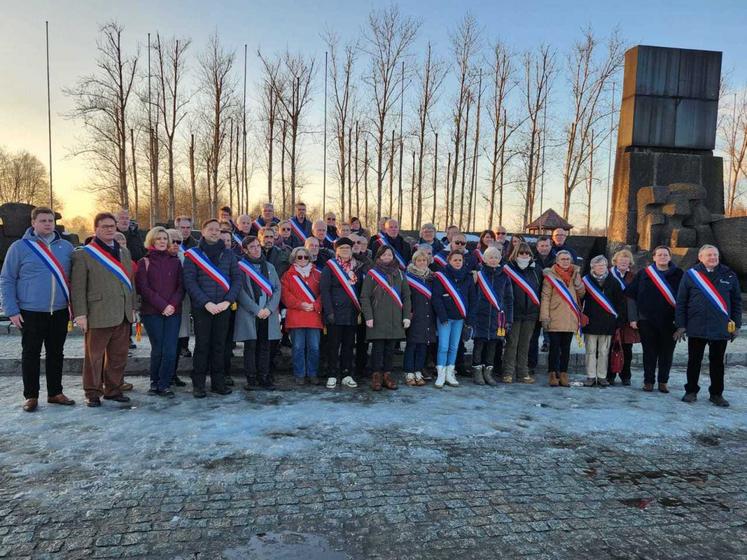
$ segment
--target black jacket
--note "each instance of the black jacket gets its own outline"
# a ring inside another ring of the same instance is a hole
[[[589,318],[589,323],[583,329],[583,334],[604,335],[613,335],[615,330],[627,322],[627,312],[625,299],[619,283],[609,272],[601,285],[590,275],[586,276],[603,294],[612,305],[617,313],[617,317],[607,312],[594,298],[587,287],[583,302],[582,312]]]
[[[473,338],[482,338],[490,340],[495,340],[499,338],[497,334],[499,313],[486,297],[479,286],[475,285],[475,294],[474,303],[470,306],[468,323],[473,327]],[[509,324],[513,322],[513,293],[510,278],[504,273],[502,265],[495,268],[483,264],[481,271],[496,295],[500,306],[503,311],[506,323]]]
[[[434,277],[432,289],[432,303],[437,316],[440,323],[446,323],[448,319],[456,320],[460,320],[464,319],[459,312],[458,309],[451,296],[446,290],[440,280]],[[475,286],[471,272],[462,268],[458,270],[453,269],[449,264],[442,271],[449,279],[458,291],[467,309],[467,315],[469,318],[470,308],[474,304],[475,296]]]
[[[380,232],[379,234],[371,237],[368,247],[374,258],[378,250],[382,245],[379,241],[379,237],[383,235],[388,243],[395,248],[404,261],[405,266],[410,262],[412,253],[410,245],[409,245],[400,234],[396,238],[392,238],[384,232]]]
[[[518,285],[518,284],[511,280],[513,291],[513,321],[538,321],[540,309]],[[510,262],[507,266],[527,282],[536,292],[538,300],[541,296],[544,276],[542,270],[536,263],[532,262],[528,267],[523,270],[518,267],[515,262]]]
[[[674,330],[675,309],[664,297],[648,276],[645,269],[640,269],[625,290],[625,294],[634,305],[629,306],[629,321],[650,321],[656,328]],[[659,273],[671,290],[672,295],[676,298],[683,274],[683,270],[670,263],[668,270]]]
[[[321,274],[320,286],[323,308],[323,317],[326,324],[330,324],[348,326],[354,326],[358,324],[359,311],[358,310],[336,276],[327,264]],[[356,283],[352,286],[356,294],[359,297],[362,283],[362,275],[356,274]]]
[[[407,342],[415,344],[431,344],[437,342],[436,314],[432,304],[432,300],[427,298],[414,288],[411,288],[410,293],[412,309],[411,324],[407,332]],[[432,290],[433,286],[433,276],[426,280],[420,277],[415,277]]]

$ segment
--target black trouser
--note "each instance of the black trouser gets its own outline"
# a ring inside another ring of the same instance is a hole
[[[360,377],[366,375],[366,365],[368,358],[368,342],[366,338],[366,329],[365,322],[356,326],[355,355],[355,368],[356,374]]]
[[[185,337],[180,337],[178,340],[178,349],[181,353],[182,350],[187,350],[189,349],[188,345],[189,341],[189,336]]]
[[[541,331],[541,323],[537,322],[533,331],[532,335],[530,339],[528,360],[527,365],[529,370],[533,370],[537,367],[538,363],[539,347],[539,339]]]
[[[355,343],[356,327],[351,325],[327,325],[327,342],[326,346],[327,354],[327,367],[329,372],[328,377],[337,377],[339,381],[345,376],[350,375],[353,365],[353,352]]]
[[[485,365],[493,365],[498,340],[489,340],[485,338],[475,338],[473,342],[472,361],[472,366]]]
[[[711,383],[709,389],[710,396],[722,396],[724,388],[724,358],[727,345],[727,340],[712,340],[689,337],[688,345],[687,383],[684,390],[688,393],[698,393],[700,388],[698,384],[702,361],[706,345],[709,345],[709,370]]]
[[[676,343],[673,338],[674,326],[662,328],[647,320],[642,320],[637,323],[642,346],[644,375],[644,383],[653,385],[655,381],[662,383],[668,383]],[[657,362],[658,364],[658,380],[657,377]]]
[[[224,374],[227,377],[231,375],[231,363],[233,356],[233,349],[235,345],[233,339],[234,328],[236,312],[228,309],[229,317],[228,328],[226,334],[226,338],[224,346],[224,364],[223,368]]]
[[[52,313],[20,310],[23,321],[22,330],[22,375],[24,387],[24,395],[26,399],[39,397],[40,383],[40,358],[42,345],[45,349],[45,364],[47,393],[49,397],[56,396],[63,392],[62,383],[63,349],[67,334],[67,328],[69,320],[69,314],[67,308]]]
[[[211,389],[216,390],[223,390],[225,386],[224,379],[225,349],[230,318],[230,310],[213,315],[203,308],[193,310],[194,328],[196,340],[193,355],[193,366],[192,381],[195,388],[204,390],[206,377],[209,370],[211,378]]]
[[[270,342],[268,339],[268,319],[255,319],[257,339],[244,341],[243,364],[248,385],[256,385],[258,380],[263,384],[270,384],[272,377],[270,370]]]
[[[391,372],[392,366],[392,360],[395,346],[399,341],[395,339],[378,339],[372,341],[371,366],[372,371],[377,372]]]
[[[554,372],[558,373],[565,372],[567,373],[570,356],[570,347],[574,334],[573,332],[548,332],[549,340],[548,372]]]
[[[492,361],[494,368],[493,372],[497,375],[503,375],[503,357],[504,339],[497,339],[496,341],[494,357]]]

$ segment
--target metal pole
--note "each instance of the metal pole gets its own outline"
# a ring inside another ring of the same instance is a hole
[[[325,50],[325,65],[324,88],[324,114],[323,147],[323,187],[322,210],[322,214],[326,214],[326,176],[327,144],[327,101],[328,79],[328,52]]]
[[[605,224],[605,235],[609,236],[609,218],[611,186],[611,168],[613,145],[614,115],[615,109],[615,82],[613,82],[612,87],[611,108],[609,137],[608,154],[607,184],[606,189],[606,201]]]
[[[242,174],[241,187],[244,191],[243,195],[244,211],[245,213],[249,211],[248,193],[248,189],[246,171],[247,150],[246,149],[246,78],[247,56],[247,44],[245,44],[244,55],[244,76],[243,83],[242,122]]]
[[[53,201],[53,188],[52,155],[51,124],[51,108],[50,85],[50,75],[49,52],[49,42],[48,21],[45,21],[46,39],[46,61],[47,83],[48,120],[48,138],[49,160],[49,202],[50,208],[54,210]]]
[[[159,202],[154,200],[153,147],[153,134],[151,108],[151,36],[148,32],[148,46],[147,44],[148,52],[148,112],[149,134],[149,151],[150,203],[150,227],[152,228],[156,222],[156,206]]]
[[[544,111],[543,116],[543,124],[542,133],[543,137],[541,164],[542,174],[540,180],[540,214],[539,231],[542,232],[542,217],[544,210],[544,193],[545,171],[545,160],[547,139],[546,134],[547,106],[547,98],[545,97]],[[529,219],[532,220],[531,209]]]

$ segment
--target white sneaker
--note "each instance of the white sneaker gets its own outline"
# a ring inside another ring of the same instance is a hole
[[[443,388],[446,378],[446,366],[437,366],[437,378],[435,382],[435,387],[439,388]]]
[[[357,384],[351,376],[347,376],[342,379],[341,384],[343,386],[351,388],[355,388],[359,386]]]
[[[421,386],[426,384],[423,378],[422,373],[423,372],[417,371],[419,372],[415,372],[415,379],[417,386]]]
[[[450,365],[446,367],[446,383],[451,386],[455,387],[460,386],[455,376],[455,365]]]
[[[330,389],[334,389],[335,388],[337,383],[337,379],[334,377],[329,377],[326,384],[326,388]]]

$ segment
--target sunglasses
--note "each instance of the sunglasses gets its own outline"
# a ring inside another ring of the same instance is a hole
[[[499,232],[498,231],[497,236],[504,236],[508,234],[505,232]]]
[[[520,255],[530,255],[533,253],[526,251],[521,251],[517,253]]]
[[[290,228],[280,228],[280,231],[283,232],[287,232],[291,231]]]
[[[458,245],[466,245],[466,242],[464,241],[453,241],[453,244]]]
[[[177,240],[172,240],[171,243],[177,245],[179,245],[181,242]]]
[[[296,260],[309,260],[309,257],[304,255],[300,255],[296,257]]]

